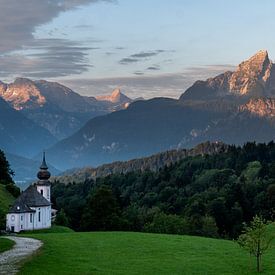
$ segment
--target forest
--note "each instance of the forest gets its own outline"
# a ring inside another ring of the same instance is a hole
[[[13,201],[15,197],[18,197],[20,193],[20,189],[16,186],[12,178],[14,174],[14,173],[11,169],[9,163],[6,158],[5,154],[1,149],[0,152],[0,230],[4,230],[6,226],[5,227],[6,221],[6,212],[8,211],[9,205]]]
[[[275,145],[273,141],[267,144],[261,143],[247,143],[242,146],[229,146],[227,150],[218,154],[187,157],[169,166],[165,166],[157,171],[134,171],[124,174],[114,174],[94,180],[89,179],[79,183],[63,183],[55,180],[52,187],[52,195],[53,207],[59,210],[56,222],[57,224],[66,225],[78,231],[99,231],[116,230],[149,232],[175,234],[184,234],[234,239],[241,233],[244,222],[249,222],[257,214],[267,220],[274,220],[275,210]]]

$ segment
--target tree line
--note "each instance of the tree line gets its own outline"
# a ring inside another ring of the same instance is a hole
[[[57,181],[53,183],[52,196],[54,207],[60,210],[57,221],[61,224],[67,225],[76,230],[122,230],[180,234],[188,234],[213,237],[236,238],[243,231],[243,222],[250,222],[256,214],[267,220],[273,220],[275,212],[275,145],[273,141],[267,144],[247,143],[243,146],[229,146],[227,151],[212,155],[188,157],[168,167],[166,166],[158,171],[134,171],[124,174],[114,174],[94,180],[90,179],[78,184],[72,182],[68,184]]]
[[[1,149],[0,152],[0,185],[4,186],[4,187],[11,195],[15,197],[19,196],[20,192],[20,190],[15,184],[12,178],[14,174],[6,158],[5,154]],[[0,230],[5,230],[6,216],[7,209],[0,203]]]

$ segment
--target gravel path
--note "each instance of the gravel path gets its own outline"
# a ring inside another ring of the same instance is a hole
[[[12,275],[17,273],[18,271],[18,265],[21,261],[25,259],[37,250],[42,246],[42,242],[36,239],[19,237],[9,236],[10,237],[5,237],[15,242],[15,243],[14,247],[10,250],[0,253],[0,274],[3,275]]]

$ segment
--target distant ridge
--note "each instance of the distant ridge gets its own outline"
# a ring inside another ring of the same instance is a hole
[[[168,166],[189,156],[206,155],[211,155],[216,154],[227,151],[228,145],[224,144],[220,142],[205,142],[191,149],[186,149],[172,150],[164,152],[159,153],[148,157],[130,160],[125,162],[120,161],[102,165],[96,168],[89,167],[78,169],[69,170],[63,173],[59,176],[54,178],[64,183],[71,182],[82,182],[87,179],[100,177],[105,176],[112,174],[117,174],[140,170],[142,171],[149,170],[153,171],[157,171],[165,166]]]

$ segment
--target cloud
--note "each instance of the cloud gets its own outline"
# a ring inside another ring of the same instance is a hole
[[[149,66],[148,68],[147,66],[147,70],[156,71],[160,70],[160,67],[158,66]]]
[[[133,98],[142,97],[146,99],[154,97],[168,97],[177,98],[197,80],[204,80],[210,77],[213,77],[228,70],[234,70],[235,66],[226,64],[222,65],[212,65],[195,67],[191,67],[186,69],[180,73],[163,74],[153,75],[142,75],[143,72],[138,71],[134,73],[136,76],[129,77],[97,79],[80,79],[60,80],[65,85],[67,85],[74,90],[84,95],[94,96],[108,94],[114,89],[118,87],[121,88],[124,93]]]
[[[145,58],[154,56],[159,54],[161,52],[157,51],[153,51],[155,52],[142,52],[135,54],[131,55],[132,58]]]
[[[30,75],[34,75],[34,70],[37,70],[39,75],[43,73],[43,67],[39,66],[45,66],[45,77],[56,73],[58,77],[61,73],[60,69],[64,69],[64,74],[85,71],[89,65],[84,63],[87,61],[86,57],[88,49],[84,47],[79,43],[60,39],[37,39],[34,34],[37,27],[49,22],[63,12],[78,8],[79,6],[97,2],[114,2],[111,0],[50,0],[45,1],[39,0],[0,0],[0,31],[1,37],[0,44],[1,76],[6,75],[12,75],[18,72],[20,67],[24,75],[29,69]],[[21,50],[31,49],[35,51],[41,50],[36,54],[26,56]],[[50,32],[50,37],[54,32]],[[3,69],[4,65],[8,67]],[[72,68],[75,64],[76,68]]]
[[[135,63],[139,61],[139,59],[133,58],[127,58],[129,57],[121,59],[119,63],[124,65],[124,64],[128,65],[127,64]]]
[[[165,50],[156,50],[154,51],[150,51],[144,52],[144,51],[130,55],[129,57],[124,58],[119,61],[119,63],[123,65],[127,65],[133,63],[135,63],[141,61],[145,59],[147,60],[151,57],[157,56],[159,54],[165,52]]]
[[[35,41],[34,44],[27,49],[22,55],[20,52],[0,56],[0,65],[1,63],[0,74],[1,77],[9,77],[10,75],[37,78],[45,78],[58,77],[76,74],[80,74],[86,71],[92,66],[87,58],[90,51],[100,49],[97,47],[86,47],[78,45],[78,43],[64,39],[40,39]]]
[[[23,45],[28,44],[35,39],[33,35],[35,28],[50,21],[62,12],[72,9],[74,9],[82,5],[101,1],[112,2],[107,0],[59,0],[61,1],[53,0],[42,1],[32,0],[8,0],[10,1],[0,0],[0,31],[1,35],[0,52],[2,54],[13,50],[20,49]]]
[[[144,75],[144,73],[139,71],[137,71],[132,74],[139,75]]]

